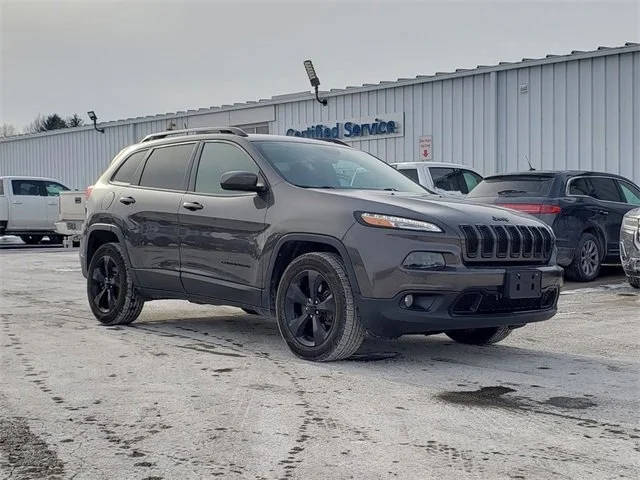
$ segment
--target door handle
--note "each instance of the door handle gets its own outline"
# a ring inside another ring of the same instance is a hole
[[[609,214],[610,213],[606,210],[599,210],[597,213],[601,215],[605,215],[605,216]]]
[[[127,196],[129,197],[122,197],[118,200],[122,203],[126,205],[129,205],[135,203],[135,199],[133,197]]]
[[[16,205],[20,205],[24,203],[20,201],[13,201],[12,204]]]
[[[186,209],[193,211],[200,210],[204,208],[205,207],[201,204],[197,202],[184,202],[182,206]]]

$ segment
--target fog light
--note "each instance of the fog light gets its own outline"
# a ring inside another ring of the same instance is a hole
[[[435,270],[444,268],[446,264],[444,257],[441,253],[435,252],[412,252],[407,256],[403,262],[403,266],[408,269],[423,270]]]
[[[409,294],[404,297],[404,304],[406,308],[411,308],[412,304],[413,306],[414,299],[413,295]]]

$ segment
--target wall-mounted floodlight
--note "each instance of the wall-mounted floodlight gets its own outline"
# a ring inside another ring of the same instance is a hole
[[[305,60],[304,65],[312,87],[314,87],[315,91],[316,98],[318,102],[325,106],[327,105],[327,99],[319,99],[318,89],[320,82],[319,78],[316,73],[311,60]]]
[[[97,127],[97,117],[94,111],[89,111],[87,112],[89,119],[93,122],[94,128],[94,129],[100,133],[104,133],[105,131],[104,129],[100,128]]]

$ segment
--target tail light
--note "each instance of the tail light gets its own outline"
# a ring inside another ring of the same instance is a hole
[[[504,204],[499,204],[499,206],[519,211],[530,214],[559,214],[562,210],[561,206],[555,205],[543,204],[521,203],[506,203]]]
[[[89,198],[91,194],[94,187],[95,186],[91,185],[87,187],[85,191],[85,195],[87,199]]]

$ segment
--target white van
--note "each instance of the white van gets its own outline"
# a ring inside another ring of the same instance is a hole
[[[59,200],[59,193],[70,189],[57,180],[48,178],[19,176],[0,177],[0,236],[7,235],[18,235],[26,244],[37,244],[46,235],[53,244],[62,242],[62,237],[56,233],[54,224],[58,220]]]
[[[411,162],[395,163],[391,164],[406,176],[423,186],[429,189],[445,195],[462,196],[467,194],[484,178],[478,172],[468,167],[457,164],[425,161],[420,162]]]

